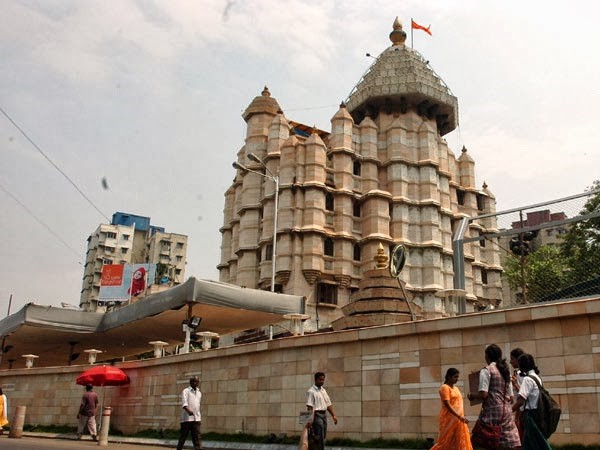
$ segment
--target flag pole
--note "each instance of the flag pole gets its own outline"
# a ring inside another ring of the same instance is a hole
[[[411,31],[411,49],[414,48],[413,45],[413,28],[412,26],[413,20],[412,16],[411,19],[411,27],[410,25]]]

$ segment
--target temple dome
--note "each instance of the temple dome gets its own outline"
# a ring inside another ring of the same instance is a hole
[[[271,96],[269,89],[265,86],[260,96],[255,97],[248,107],[247,107],[242,116],[246,122],[247,122],[250,117],[255,114],[266,113],[271,115],[276,116],[281,109],[276,99]]]
[[[439,134],[443,135],[455,129],[458,123],[458,101],[448,87],[417,51],[405,45],[405,34],[400,23],[396,17],[393,31],[390,35],[393,45],[382,52],[352,91],[346,103],[348,110],[357,124],[366,116],[375,117],[381,112],[390,113],[397,111],[404,113],[412,107],[420,114],[436,119]]]

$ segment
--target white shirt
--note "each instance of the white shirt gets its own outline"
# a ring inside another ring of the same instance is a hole
[[[323,387],[318,388],[315,384],[307,391],[306,398],[306,405],[312,407],[316,411],[325,411],[328,407],[332,405],[331,401],[326,391]]]
[[[489,392],[489,386],[491,375],[488,368],[484,367],[480,372],[479,377],[479,391]],[[513,389],[511,381],[507,385],[507,394],[509,397],[513,397]],[[490,365],[497,365],[493,361]]]
[[[534,377],[542,384],[541,378],[536,374],[534,370],[532,370],[527,373],[528,376],[524,377],[521,383],[519,391],[519,396],[526,400],[524,405],[524,409],[535,409],[537,408],[540,392],[538,387],[534,380],[529,377]]]
[[[194,389],[190,386],[182,391],[182,403],[181,422],[191,421],[189,422],[197,421],[201,421],[200,404],[201,406],[201,397],[202,395],[199,389]],[[184,408],[188,407],[194,414],[190,416]]]

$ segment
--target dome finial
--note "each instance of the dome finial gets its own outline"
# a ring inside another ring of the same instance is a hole
[[[378,246],[377,252],[373,259],[375,259],[374,260],[376,264],[375,268],[378,269],[382,269],[387,267],[388,258],[385,254],[383,244],[382,246],[381,241]]]
[[[403,30],[402,24],[397,16],[393,24],[393,30],[390,34],[389,37],[394,46],[400,45],[404,45],[406,38],[406,34]]]
[[[261,94],[263,95],[261,96],[271,96],[270,92],[267,86],[265,84],[265,86]]]

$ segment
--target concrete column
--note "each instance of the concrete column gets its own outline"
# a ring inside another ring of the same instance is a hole
[[[15,413],[10,427],[9,438],[20,438],[22,437],[24,421],[25,421],[26,406],[16,406]]]
[[[108,446],[108,436],[110,424],[111,407],[104,407],[102,415],[101,424],[99,433],[98,446]]]

